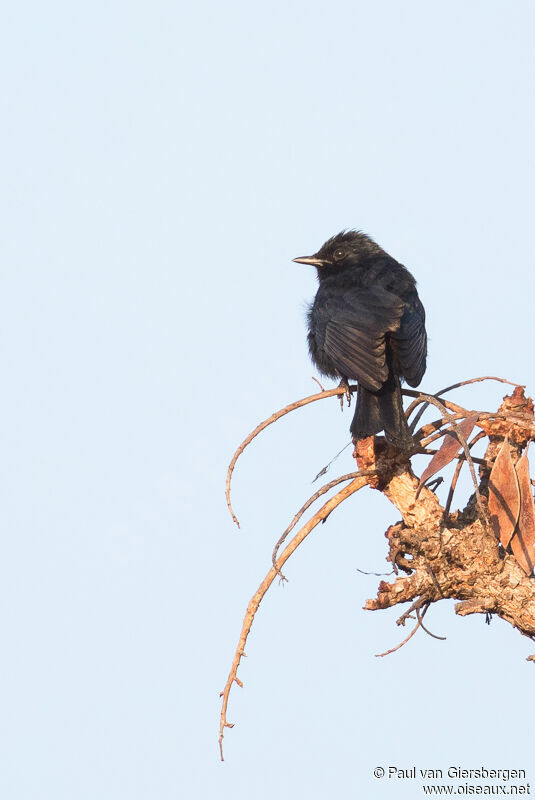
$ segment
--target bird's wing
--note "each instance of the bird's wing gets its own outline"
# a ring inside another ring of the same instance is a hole
[[[417,386],[420,382],[426,369],[427,339],[425,325],[425,311],[420,301],[417,297],[415,302],[408,304],[404,309],[399,328],[390,335],[391,346],[400,368],[400,372],[410,386]]]
[[[396,296],[384,290],[374,290],[361,291],[357,296],[345,297],[343,307],[330,314],[330,309],[324,308],[328,319],[325,329],[324,349],[340,373],[344,377],[356,380],[364,387],[372,391],[378,391],[388,378],[389,370],[386,355],[386,334],[399,328],[405,304]],[[338,298],[337,307],[341,303]]]

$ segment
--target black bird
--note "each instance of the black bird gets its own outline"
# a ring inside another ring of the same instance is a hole
[[[414,443],[403,410],[400,381],[404,379],[413,388],[420,383],[426,368],[427,340],[425,325],[425,311],[417,293],[415,280],[408,270],[389,255],[366,234],[350,230],[331,237],[314,256],[295,258],[296,262],[317,267],[319,287],[308,314],[308,341],[311,358],[322,374],[332,378],[340,378],[346,386],[349,379],[358,381],[357,405],[350,430],[355,439],[360,439],[385,431],[385,438],[401,449],[409,449]]]

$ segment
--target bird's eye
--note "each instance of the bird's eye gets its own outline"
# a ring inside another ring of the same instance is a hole
[[[333,253],[333,257],[336,261],[340,260],[344,258],[346,254],[345,250],[341,248],[337,248]]]

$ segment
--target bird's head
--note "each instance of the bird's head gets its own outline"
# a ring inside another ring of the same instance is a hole
[[[295,258],[294,262],[316,266],[320,278],[325,276],[332,268],[341,269],[356,267],[362,264],[371,256],[376,256],[384,251],[367,235],[359,231],[349,230],[340,233],[327,240],[317,252],[311,256]]]

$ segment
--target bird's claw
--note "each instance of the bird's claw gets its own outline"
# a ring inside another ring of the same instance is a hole
[[[344,394],[340,394],[340,403],[341,409],[343,412],[344,396],[347,400],[348,408],[351,404],[351,393],[348,380],[343,378],[340,383],[338,388],[344,389]]]

